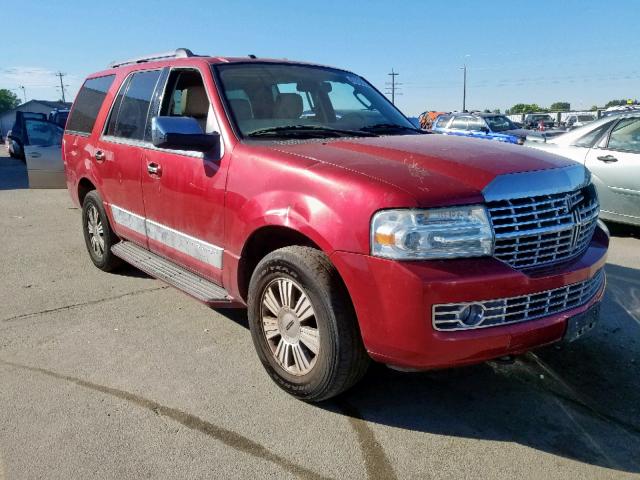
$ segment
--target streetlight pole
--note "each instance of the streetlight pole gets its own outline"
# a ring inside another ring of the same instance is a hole
[[[463,94],[462,111],[466,113],[466,85],[467,71],[467,67],[466,62],[463,67]]]
[[[19,86],[18,88],[22,89],[23,93],[24,103],[26,103],[27,102],[26,97],[26,90],[25,86]]]

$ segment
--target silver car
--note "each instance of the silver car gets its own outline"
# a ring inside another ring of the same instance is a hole
[[[601,206],[601,219],[640,226],[640,112],[606,117],[544,142],[527,141],[525,145],[569,158],[583,164],[590,170],[599,195]]]

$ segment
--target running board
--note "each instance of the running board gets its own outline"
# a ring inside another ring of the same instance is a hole
[[[234,301],[223,288],[179,266],[173,262],[151,252],[129,241],[122,241],[111,247],[112,253],[138,269],[170,285],[211,306],[216,305],[229,305]]]

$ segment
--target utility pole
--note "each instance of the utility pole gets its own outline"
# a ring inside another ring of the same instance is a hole
[[[393,67],[391,73],[387,73],[391,78],[391,82],[386,82],[387,87],[387,91],[386,93],[391,95],[391,100],[392,104],[395,104],[395,96],[401,93],[397,93],[398,87],[403,84],[397,82],[395,77],[397,77],[400,73],[394,72]]]
[[[465,112],[466,110],[466,85],[467,71],[467,67],[466,62],[463,67],[463,94],[462,111]]]
[[[59,71],[60,72],[56,73],[56,76],[58,76],[60,80],[60,86],[62,98],[63,103],[66,103],[65,93],[63,81],[63,76],[67,75]]]
[[[25,86],[22,86],[22,85],[17,88],[22,89],[23,93],[24,103],[28,102],[27,101],[26,96],[26,90]]]
[[[471,55],[469,54],[465,54],[463,58],[463,67],[459,68],[463,70],[463,92],[462,111],[466,113],[466,95],[467,73],[467,59],[471,57]]]

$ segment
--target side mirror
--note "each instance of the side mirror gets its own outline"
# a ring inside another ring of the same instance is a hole
[[[159,148],[178,150],[206,152],[216,149],[220,143],[220,137],[218,133],[205,134],[196,119],[192,117],[179,117],[157,116],[152,118],[151,134],[153,145]]]
[[[490,132],[489,128],[485,126],[481,127],[480,126],[480,131],[487,134]]]

